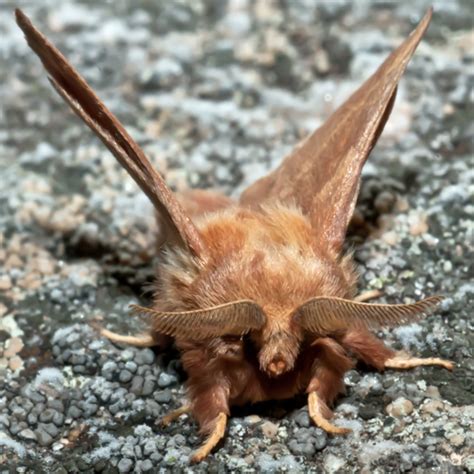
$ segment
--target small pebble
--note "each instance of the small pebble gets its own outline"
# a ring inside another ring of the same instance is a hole
[[[257,415],[248,415],[250,416],[245,417],[245,421],[249,424],[255,424],[260,422],[261,421],[261,417]]]
[[[148,456],[154,452],[156,452],[157,448],[155,441],[151,440],[147,440],[149,441],[146,441],[144,446],[143,448],[143,452],[145,456]]]
[[[396,199],[395,195],[391,192],[387,191],[383,191],[379,194],[378,194],[374,202],[374,206],[378,212],[383,213],[389,213],[393,209]]]
[[[155,388],[155,382],[154,378],[145,378],[143,385],[143,387],[141,393],[142,396],[147,396],[152,394]]]
[[[60,431],[54,424],[50,423],[39,423],[38,425],[38,429],[44,430],[46,432],[51,436],[54,438],[54,437],[58,436],[58,435]]]
[[[266,421],[260,425],[260,428],[264,436],[270,439],[271,439],[275,438],[278,432],[278,425],[274,423],[269,421]]]
[[[298,426],[303,427],[307,427],[311,426],[311,421],[309,415],[309,413],[305,410],[300,410],[294,418],[295,421]]]
[[[386,407],[386,412],[391,416],[395,418],[399,418],[408,415],[412,413],[414,407],[412,402],[406,398],[400,397],[395,400]]]
[[[142,461],[141,466],[142,471],[145,472],[149,472],[153,470],[153,464],[151,460],[145,459],[147,460]]]
[[[154,352],[150,349],[144,349],[137,352],[134,359],[135,363],[139,365],[152,365],[155,359],[155,355]]]
[[[22,339],[18,337],[13,337],[6,342],[6,348],[4,352],[4,357],[5,357],[9,358],[14,356],[22,350],[24,346]]]
[[[439,413],[443,412],[444,408],[444,403],[439,400],[429,400],[421,406],[421,410],[422,412],[432,414]]]
[[[77,407],[73,405],[68,409],[67,416],[75,419],[79,418],[82,414],[82,411]]]
[[[23,439],[30,441],[31,440],[36,440],[36,434],[30,429],[24,429],[19,432],[18,436]]]
[[[125,369],[131,372],[131,373],[135,373],[137,369],[137,365],[135,362],[130,360],[125,363]]]
[[[9,359],[9,366],[11,370],[15,371],[19,370],[23,367],[24,363],[22,359],[18,356],[16,355]]]
[[[330,474],[334,474],[340,470],[346,464],[345,460],[339,457],[332,454],[328,454],[325,458],[323,463],[324,465],[325,473]]]
[[[138,375],[133,377],[130,389],[130,391],[136,394],[137,395],[141,395],[142,393],[144,381],[143,377],[142,377]]]
[[[123,361],[131,361],[134,357],[134,352],[130,349],[126,349],[121,352],[120,357]]]
[[[43,411],[40,414],[39,418],[41,422],[45,422],[46,423],[52,421],[54,417],[55,413],[55,411],[51,409],[47,409]]]
[[[160,388],[165,388],[175,383],[176,383],[177,380],[175,376],[168,374],[164,372],[161,372],[158,379],[158,384]]]
[[[10,424],[9,416],[8,416],[5,414],[0,414],[0,425],[3,425],[9,428]]]
[[[120,473],[127,473],[131,471],[133,467],[133,462],[131,459],[127,458],[122,458],[119,462],[117,466],[118,469]]]
[[[126,444],[122,447],[121,452],[121,454],[126,457],[133,458],[134,456],[134,446],[131,444]]]
[[[59,427],[61,427],[64,423],[64,416],[62,413],[55,411],[54,413],[53,420],[52,420],[55,425]]]
[[[452,446],[459,447],[463,445],[465,441],[465,436],[461,433],[455,433],[448,436],[447,437],[448,440]]]
[[[64,404],[61,400],[57,399],[48,399],[47,404],[48,407],[53,409],[58,412],[61,412],[61,414],[64,410]]]
[[[0,291],[5,291],[11,289],[12,285],[12,283],[10,277],[7,275],[0,275]]]
[[[38,443],[42,446],[48,446],[52,444],[53,442],[53,437],[47,432],[43,429],[39,428],[35,431]]]
[[[133,376],[131,372],[127,370],[122,370],[119,375],[119,378],[120,382],[124,383],[128,382],[132,379],[132,375]]]

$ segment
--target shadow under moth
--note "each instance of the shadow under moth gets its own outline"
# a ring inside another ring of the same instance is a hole
[[[398,82],[430,22],[432,11],[428,11],[415,30],[383,63],[373,75],[314,132],[291,152],[278,168],[246,189],[237,202],[215,192],[194,190],[184,195],[174,195],[137,144],[60,52],[38,31],[21,11],[16,10],[16,19],[30,46],[40,58],[54,87],[71,108],[97,135],[153,203],[165,238],[160,250],[156,289],[150,309],[135,305],[134,311],[148,316],[149,332],[139,336],[124,336],[103,329],[102,333],[113,341],[141,346],[158,346],[171,338],[180,352],[183,366],[187,374],[187,404],[164,418],[165,425],[181,414],[189,412],[197,422],[206,440],[193,456],[194,462],[204,459],[224,436],[231,406],[288,398],[307,392],[309,414],[315,425],[332,434],[343,434],[350,430],[331,423],[331,405],[342,390],[344,374],[359,360],[379,371],[386,369],[406,369],[424,365],[436,365],[452,369],[452,363],[438,358],[414,358],[386,347],[370,330],[414,322],[435,308],[443,298],[434,296],[412,304],[376,304],[367,302],[369,294],[356,295],[356,271],[351,255],[344,255],[343,244],[359,191],[362,168],[384,127],[393,106]]]

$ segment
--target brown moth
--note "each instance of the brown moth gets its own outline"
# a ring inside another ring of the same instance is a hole
[[[356,203],[362,167],[383,129],[394,103],[397,84],[430,22],[432,11],[428,12],[413,32],[385,61],[379,68],[327,121],[292,152],[277,169],[248,188],[237,202],[210,191],[190,191],[184,196],[174,196],[140,148],[65,58],[31,23],[21,11],[16,10],[16,19],[30,46],[41,59],[53,86],[74,111],[99,137],[154,204],[167,238],[162,252],[153,303],[150,308],[135,306],[134,311],[147,315],[150,322],[149,334],[140,336],[122,336],[103,329],[103,334],[114,341],[144,346],[160,345],[164,338],[172,338],[180,352],[183,365],[188,375],[188,404],[165,417],[165,424],[181,414],[190,412],[208,438],[192,457],[195,462],[205,458],[224,435],[231,406],[292,397],[307,392],[309,414],[315,424],[330,433],[338,434],[350,431],[330,423],[330,406],[343,388],[343,376],[358,359],[380,371],[386,368],[404,369],[435,364],[452,370],[452,363],[438,358],[414,358],[388,349],[370,330],[413,322],[434,309],[443,298],[434,296],[412,304],[373,304],[365,302],[371,295],[356,295],[356,272],[351,256],[343,254],[344,238]]]

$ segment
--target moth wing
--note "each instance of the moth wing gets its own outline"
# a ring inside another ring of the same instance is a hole
[[[15,10],[17,24],[23,31],[30,47],[38,55],[49,75],[49,79],[54,87],[71,108],[89,127],[101,140],[136,182],[151,201],[158,212],[166,235],[169,240],[186,245],[196,256],[202,256],[205,252],[204,245],[197,230],[175,197],[167,186],[159,173],[155,170],[143,151],[127,132],[119,121],[108,109],[86,82],[66,59],[41,32],[36,29],[28,18],[20,9]]]
[[[192,218],[198,217],[208,213],[212,213],[226,209],[236,204],[233,199],[219,192],[211,190],[195,189],[188,189],[179,193],[177,197],[187,214]]]
[[[329,117],[327,121],[295,149],[281,164],[277,169],[245,190],[240,199],[241,204],[254,207],[270,202],[278,201],[299,206],[310,219],[317,238],[321,241],[327,242],[332,249],[339,251],[342,247],[349,222],[353,213],[359,189],[361,170],[369,154],[381,133],[393,106],[397,85],[409,61],[428,26],[432,15],[432,9],[430,9],[410,36],[392,53],[369,79]]]

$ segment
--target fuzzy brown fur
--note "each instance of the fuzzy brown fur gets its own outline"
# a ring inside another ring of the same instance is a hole
[[[194,220],[210,249],[211,258],[203,263],[179,250],[165,254],[160,273],[159,289],[155,296],[155,306],[166,310],[181,311],[215,306],[228,301],[247,299],[257,302],[268,317],[265,327],[240,339],[219,338],[197,342],[177,338],[176,343],[181,352],[183,365],[188,375],[188,392],[194,416],[205,433],[212,429],[213,421],[221,410],[228,414],[230,406],[269,400],[290,398],[307,390],[316,390],[324,402],[331,404],[343,387],[342,382],[343,374],[354,364],[334,338],[311,339],[293,321],[294,310],[310,298],[319,295],[352,298],[355,292],[356,274],[350,256],[340,257],[313,240],[311,222],[297,209],[276,205],[259,211],[244,209],[236,206]],[[273,372],[267,369],[272,363],[278,366]]]

